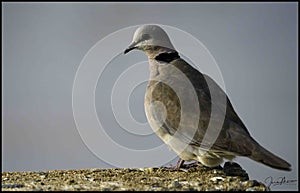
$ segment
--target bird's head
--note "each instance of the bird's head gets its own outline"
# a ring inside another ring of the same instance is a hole
[[[134,34],[132,43],[129,46],[124,52],[124,54],[125,54],[134,49],[136,49],[144,51],[148,56],[148,53],[152,52],[155,50],[161,49],[161,48],[169,50],[175,50],[175,49],[170,40],[166,32],[160,27],[156,25],[143,25],[136,30]]]

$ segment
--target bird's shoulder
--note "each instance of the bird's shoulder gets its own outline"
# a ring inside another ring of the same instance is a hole
[[[250,135],[243,122],[238,115],[235,110],[229,98],[222,88],[209,76],[200,72],[184,60],[181,58],[171,62],[171,64],[175,66],[184,73],[193,85],[198,95],[200,104],[201,106],[201,103],[206,104],[214,105],[214,108],[218,109],[221,112],[225,114],[225,121],[231,121],[241,128],[245,133]]]

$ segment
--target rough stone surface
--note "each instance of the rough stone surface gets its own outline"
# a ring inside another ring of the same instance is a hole
[[[141,190],[152,191],[169,190],[184,191],[188,190],[205,191],[217,190],[226,191],[262,191],[269,190],[264,184],[255,180],[247,180],[244,172],[241,176],[226,175],[222,168],[212,169],[201,166],[193,166],[187,169],[181,170],[166,168],[131,168],[109,169],[93,169],[71,170],[59,170],[39,172],[2,172],[2,191],[25,191],[30,190],[41,191],[57,191],[64,190],[68,191],[89,190],[111,191],[116,190],[120,191],[125,190],[129,191],[132,190]]]

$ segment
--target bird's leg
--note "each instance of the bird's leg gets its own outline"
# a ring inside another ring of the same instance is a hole
[[[177,162],[176,166],[164,167],[165,169],[170,170],[179,170],[188,171],[185,169],[183,169],[184,165],[183,165],[185,161],[183,159],[179,158],[179,160]]]
[[[164,167],[165,169],[172,170],[176,170],[184,168],[183,167],[184,160],[180,158],[179,159],[177,162],[176,166]]]
[[[188,172],[189,168],[195,166],[200,166],[198,165],[202,166],[202,165],[201,163],[196,161],[192,163],[186,164],[184,165],[185,160],[184,160],[180,158],[179,159],[176,165],[175,169],[178,169],[183,171]]]
[[[189,172],[187,171],[189,170],[184,168],[184,163],[186,161],[180,158],[178,159],[180,160],[178,160],[176,165],[174,169],[180,170],[185,172]]]
[[[175,169],[179,169],[182,168],[185,161],[183,159],[179,158],[179,160],[178,160],[176,165],[175,168]]]
[[[223,170],[223,169],[220,165],[218,166],[212,167],[208,167],[202,164],[201,162],[197,161],[191,162],[193,163],[184,164],[185,161],[181,159],[179,159],[175,168],[177,169],[184,170],[188,170],[190,168],[196,166],[194,167],[200,166],[206,168],[221,170]]]
[[[183,166],[186,168],[196,166],[203,166],[200,162],[196,161],[188,164],[186,164]]]
[[[181,170],[187,172],[188,172],[189,167],[196,166],[200,166],[198,165],[202,166],[202,164],[201,163],[196,161],[196,162],[191,163],[187,164],[184,164],[185,160],[184,160],[180,158],[179,159],[177,162],[176,166],[170,167],[165,167],[165,169],[174,170]]]

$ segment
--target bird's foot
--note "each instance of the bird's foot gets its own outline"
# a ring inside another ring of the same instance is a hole
[[[173,171],[182,169],[184,161],[185,160],[179,159],[176,165],[174,166],[163,166],[164,169]]]
[[[185,164],[183,164],[181,168],[178,168],[182,171],[188,172],[190,171],[197,170],[198,165],[199,166],[202,167],[206,167],[199,162],[196,161],[191,163]]]
[[[178,170],[186,172],[189,172],[190,169],[196,166],[202,166],[202,164],[198,162],[193,162],[188,164],[184,164],[185,161],[184,160],[180,158],[175,166],[165,167],[163,168],[165,169],[175,171],[175,170],[179,171]]]
[[[175,166],[170,166],[168,167],[164,166],[163,168],[167,170],[174,171],[178,171],[178,170],[186,172],[188,172],[192,170],[196,170],[198,166],[209,169],[212,169],[223,170],[223,169],[220,165],[215,167],[209,167],[205,166],[199,162],[197,161],[191,163],[185,164],[184,163],[185,161],[184,160],[180,158]]]
[[[205,166],[203,165],[199,162],[196,161],[191,163],[185,164],[181,167],[186,168],[187,168],[187,169],[192,167],[203,166],[201,167]]]
[[[180,170],[183,171],[188,172],[193,169],[194,169],[199,166],[204,167],[201,163],[196,161],[191,163],[185,164],[184,163],[185,161],[181,159],[179,159],[175,168]]]

